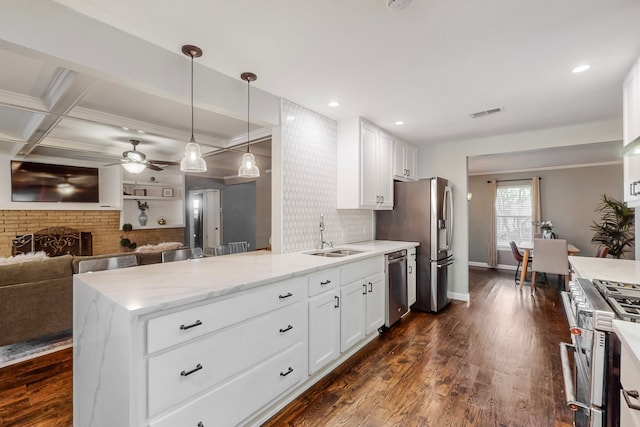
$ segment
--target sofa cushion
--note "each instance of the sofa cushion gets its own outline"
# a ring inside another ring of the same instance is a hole
[[[0,286],[12,285],[16,284],[43,281],[64,278],[70,279],[72,276],[72,270],[71,265],[72,259],[72,255],[65,255],[57,257],[48,258],[21,263],[4,265],[0,266]],[[72,281],[68,280],[69,284]]]

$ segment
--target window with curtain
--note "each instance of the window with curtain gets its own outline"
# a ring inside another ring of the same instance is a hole
[[[532,240],[532,187],[531,183],[512,183],[498,186],[496,191],[495,208],[496,234],[496,245],[498,249],[502,249],[509,250],[511,241],[519,242]]]

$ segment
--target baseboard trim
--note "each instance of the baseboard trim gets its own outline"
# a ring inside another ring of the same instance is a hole
[[[458,300],[466,302],[469,302],[470,298],[470,294],[468,293],[448,292],[447,295],[449,299]]]
[[[508,270],[515,271],[517,267],[516,265],[510,265],[500,264],[496,267],[490,267],[487,263],[470,261],[468,263],[469,266],[485,268],[495,268],[503,270]]]

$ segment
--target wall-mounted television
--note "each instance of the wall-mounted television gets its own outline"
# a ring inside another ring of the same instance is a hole
[[[11,201],[16,202],[66,202],[99,203],[99,181],[97,168],[71,166],[19,161],[11,161]]]

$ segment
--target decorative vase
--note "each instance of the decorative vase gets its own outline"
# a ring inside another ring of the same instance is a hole
[[[141,226],[145,226],[147,224],[148,218],[146,213],[143,209],[138,216],[139,223]]]
[[[542,237],[545,239],[553,239],[553,234],[552,230],[548,229],[543,229],[542,232]]]

